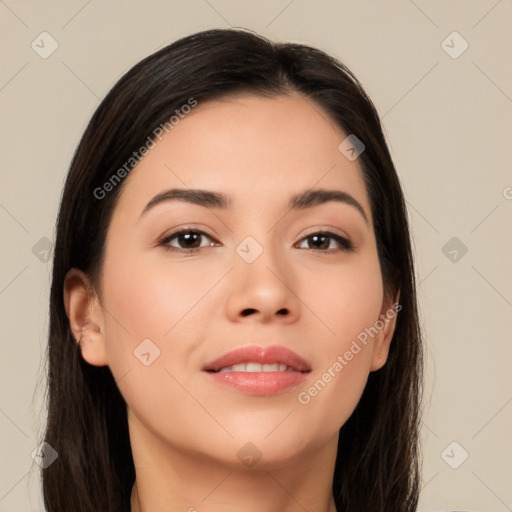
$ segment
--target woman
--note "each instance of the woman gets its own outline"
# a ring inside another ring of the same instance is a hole
[[[416,511],[419,489],[418,439],[422,354],[411,247],[404,199],[375,108],[355,77],[341,63],[317,49],[295,44],[277,44],[244,30],[209,30],[186,37],[144,59],[121,78],[96,110],[75,153],[64,188],[57,225],[50,310],[47,442],[59,455],[42,473],[44,500],[47,511],[159,512],[172,510],[317,511]]]

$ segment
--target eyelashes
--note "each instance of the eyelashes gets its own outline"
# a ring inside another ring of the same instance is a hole
[[[189,254],[194,254],[204,249],[222,245],[207,234],[203,231],[189,228],[185,228],[174,232],[161,239],[158,244],[168,251]],[[352,252],[354,249],[354,245],[349,239],[335,233],[328,231],[317,231],[309,234],[302,238],[298,244],[300,248],[322,253],[327,253]],[[203,238],[208,238],[211,242],[204,245],[201,243]],[[331,248],[332,242],[338,245],[338,248]],[[176,242],[179,246],[171,245],[171,242]],[[180,247],[179,244],[184,244],[184,247]],[[306,247],[302,244],[306,241]],[[199,246],[196,245],[199,241]]]
[[[353,250],[354,248],[352,243],[349,239],[335,233],[328,231],[320,231],[308,235],[302,238],[300,242],[307,241],[313,241],[313,245],[319,243],[321,246],[325,244],[325,240],[329,241],[328,245],[330,245],[330,241],[335,241],[339,246],[338,251],[348,252]],[[332,249],[315,246],[309,246],[305,249],[311,249],[316,250],[320,252],[331,252]]]
[[[158,243],[167,250],[181,252],[188,252],[192,253],[197,252],[202,248],[220,245],[219,243],[213,242],[204,246],[196,247],[192,247],[190,243],[194,243],[203,236],[211,240],[212,238],[204,232],[199,230],[183,229],[170,234],[164,238]],[[175,239],[179,242],[183,242],[190,247],[185,248],[172,246],[169,243]]]

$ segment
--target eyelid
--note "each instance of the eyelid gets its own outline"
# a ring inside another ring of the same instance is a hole
[[[218,240],[214,237],[202,229],[188,225],[175,229],[165,234],[158,239],[157,246],[163,246],[172,250],[187,252],[195,251],[209,247],[213,246],[213,244],[219,244]],[[187,233],[192,232],[200,234],[201,236],[209,238],[213,243],[208,246],[204,247],[186,249],[172,246],[168,245],[171,240],[183,233]]]
[[[310,235],[320,233],[332,233],[337,235],[350,241],[352,240],[349,235],[345,232],[334,226],[326,225],[317,225],[307,229],[301,236],[301,239]]]
[[[192,255],[202,250],[221,245],[223,244],[203,230],[189,225],[186,225],[167,233],[160,238],[157,245],[162,247],[167,251],[180,253],[184,255]],[[357,248],[351,238],[337,228],[331,227],[326,228],[318,226],[313,226],[303,233],[299,239],[293,246],[303,243],[308,237],[315,235],[322,235],[334,240],[338,244],[339,248],[331,249],[317,249],[309,247],[298,249],[306,249],[312,253],[329,254],[337,254],[341,253],[354,252]],[[211,240],[211,243],[206,246],[187,248],[176,247],[169,244],[170,242],[181,234],[193,232]]]
[[[160,237],[160,240],[180,233],[182,232],[186,232],[190,231],[199,232],[203,233],[211,238],[213,238],[218,235],[209,235],[206,230],[213,232],[215,231],[210,228],[201,224],[186,223],[184,224],[175,226],[166,231],[165,234]]]
[[[341,252],[354,252],[357,248],[351,238],[344,234],[342,235],[335,231],[327,229],[318,229],[318,228],[303,235],[295,245],[301,244],[310,237],[314,235],[322,235],[336,241],[340,247],[339,249],[316,249],[309,247],[303,248],[316,253],[337,254]]]

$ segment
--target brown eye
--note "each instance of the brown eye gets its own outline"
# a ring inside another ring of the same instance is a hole
[[[182,248],[198,248],[201,244],[201,240],[202,234],[195,232],[187,232],[185,233],[181,233],[177,235],[176,239],[178,244]]]
[[[309,235],[301,240],[301,244],[305,241],[307,242],[307,246],[302,248],[317,250],[320,252],[327,252],[336,251],[336,245],[338,245],[338,250],[349,251],[353,249],[353,244],[347,239],[331,232],[320,232]]]
[[[215,245],[211,238],[205,233],[201,231],[185,229],[171,234],[167,236],[161,241],[159,245],[163,246],[168,250],[178,250],[176,251],[194,252],[202,248]],[[206,239],[211,241],[208,243],[201,243]]]

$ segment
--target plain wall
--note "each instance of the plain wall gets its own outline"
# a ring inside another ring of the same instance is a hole
[[[1,150],[0,226],[1,232],[0,308],[2,335],[0,414],[0,512],[42,511],[38,474],[30,471],[33,453],[44,425],[44,367],[51,260],[46,261],[46,249],[51,239],[63,182],[74,149],[95,108],[118,78],[143,57],[183,36],[199,30],[232,26],[249,28],[273,39],[301,42],[321,48],[344,62],[360,79],[378,108],[407,199],[415,246],[419,297],[427,351],[426,407],[423,421],[424,461],[420,511],[467,510],[494,512],[512,510],[512,342],[512,157],[511,146],[512,124],[512,4],[511,0],[317,1],[294,0],[237,2],[232,0],[161,1],[54,1],[38,2],[7,0],[0,3],[2,65],[0,70]],[[46,30],[59,46],[47,59],[39,54],[52,48]]]

